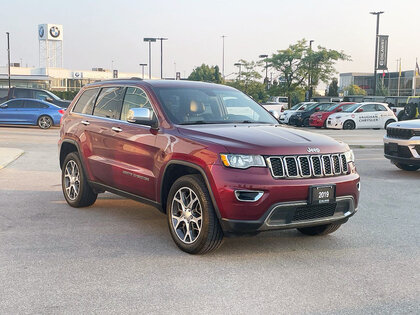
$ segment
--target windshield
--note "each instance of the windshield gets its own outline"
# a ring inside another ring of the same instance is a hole
[[[51,98],[52,98],[56,100],[62,101],[60,100],[63,100],[56,95],[48,91],[45,92],[51,96]]]
[[[359,103],[354,104],[349,106],[350,107],[344,108],[344,105],[343,107],[343,111],[341,112],[352,112],[358,108],[361,104]]]
[[[334,110],[341,105],[339,104],[335,104],[337,105],[332,105],[332,106],[324,110],[327,112],[330,112]]]
[[[300,106],[301,107],[300,110],[305,110],[307,109],[309,105],[315,104],[315,102],[302,102],[300,103],[299,103],[293,106],[290,110],[298,110]]]
[[[319,104],[314,104],[316,105],[315,107],[320,109],[317,111],[329,111],[330,108],[334,106],[336,106],[336,104],[326,103],[323,103]]]
[[[154,89],[163,107],[163,109],[173,123],[186,125],[191,124],[254,123],[277,124],[277,120],[260,105],[241,92],[232,89],[216,88],[155,88]]]

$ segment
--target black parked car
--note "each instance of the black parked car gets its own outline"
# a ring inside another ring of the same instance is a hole
[[[62,108],[66,108],[70,105],[70,101],[60,99],[59,97],[52,93],[46,90],[29,88],[23,88],[13,87],[9,89],[5,88],[0,89],[0,104],[14,98],[20,98],[35,99],[49,102]]]
[[[312,114],[317,111],[323,111],[327,110],[330,106],[335,105],[338,103],[329,102],[327,103],[316,103],[309,106],[304,110],[300,110],[294,113],[289,119],[289,125],[301,126],[308,127],[309,125],[309,119]]]

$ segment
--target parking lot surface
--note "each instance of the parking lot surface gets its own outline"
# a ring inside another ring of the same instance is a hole
[[[171,239],[164,215],[148,206],[107,193],[100,195],[93,207],[76,209],[66,205],[61,191],[57,149],[58,129],[42,130],[35,128],[0,127],[0,147],[25,150],[23,155],[0,171],[0,313],[157,313],[162,314],[191,313],[346,314],[418,314],[420,309],[420,185],[420,171],[411,172],[400,171],[385,159],[381,147],[384,130],[362,130],[348,131],[315,130],[355,145],[356,163],[361,176],[361,201],[358,213],[335,233],[324,237],[306,237],[294,230],[265,232],[253,237],[227,238],[218,251],[202,256],[191,256],[179,250]],[[372,141],[372,147],[360,148],[359,138]]]

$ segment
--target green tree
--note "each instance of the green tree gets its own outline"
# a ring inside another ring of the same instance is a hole
[[[188,80],[196,81],[211,82],[218,83],[222,83],[222,78],[220,74],[219,67],[217,66],[210,66],[203,63],[201,66],[195,68],[190,75],[189,74]]]
[[[341,60],[349,60],[349,56],[339,51],[327,49],[319,45],[316,51],[309,49],[306,39],[302,39],[295,44],[290,45],[287,49],[278,51],[267,59],[270,67],[278,71],[280,75],[284,80],[279,86],[282,86],[282,89],[289,98],[294,91],[298,88],[307,86],[307,82],[310,74],[312,84],[310,86],[315,87],[321,82],[327,83],[336,72],[334,66],[336,61]]]
[[[382,80],[380,80],[377,85],[376,94],[376,95],[381,96],[387,96],[389,95],[389,91],[387,87],[384,85]]]
[[[333,78],[331,82],[328,87],[328,95],[326,96],[339,96],[338,93],[338,82],[337,78]]]
[[[343,89],[346,91],[347,91],[347,95],[365,95],[368,93],[363,89],[361,88],[357,85],[352,84]]]

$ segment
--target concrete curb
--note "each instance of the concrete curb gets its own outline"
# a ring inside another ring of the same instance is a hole
[[[2,169],[6,167],[9,164],[14,161],[21,156],[24,152],[23,150],[14,148],[0,148],[0,169]]]

